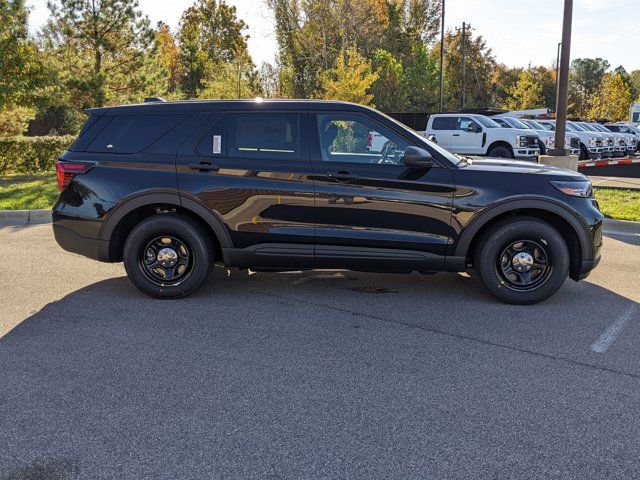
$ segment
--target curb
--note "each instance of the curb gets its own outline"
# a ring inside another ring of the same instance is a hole
[[[604,233],[607,234],[634,235],[640,236],[640,222],[629,221],[612,219],[605,218],[604,223]]]
[[[48,224],[52,223],[52,211],[48,209],[42,209],[38,210],[0,210],[0,227],[13,226],[24,226],[40,224]],[[608,233],[628,235],[640,235],[640,222],[619,220],[604,218],[604,232]]]
[[[49,209],[38,209],[34,210],[0,210],[0,227],[11,226],[24,226],[40,224],[50,224],[52,221],[52,211]]]

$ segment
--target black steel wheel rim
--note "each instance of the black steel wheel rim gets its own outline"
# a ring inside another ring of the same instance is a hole
[[[518,239],[506,245],[501,251],[496,260],[496,270],[503,286],[519,291],[529,291],[537,289],[547,281],[553,269],[552,258],[546,244],[543,240],[523,239]]]
[[[194,260],[193,255],[188,244],[181,239],[174,235],[162,235],[151,238],[148,242],[143,243],[144,247],[139,254],[139,265],[141,270],[149,280],[158,285],[163,286],[177,285],[184,281],[193,272]]]

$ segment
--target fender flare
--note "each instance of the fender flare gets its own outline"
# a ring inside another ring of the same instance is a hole
[[[120,202],[110,211],[105,219],[99,234],[99,239],[110,241],[115,228],[126,215],[138,208],[149,205],[158,204],[171,205],[187,209],[202,220],[211,228],[222,248],[232,248],[233,246],[230,235],[222,219],[218,214],[194,199],[182,196],[178,192],[156,191],[136,193]]]
[[[455,256],[466,257],[470,246],[475,236],[488,222],[501,215],[510,211],[521,209],[535,209],[544,211],[558,215],[570,225],[577,235],[580,244],[582,259],[587,260],[592,258],[593,254],[593,249],[591,239],[588,233],[588,227],[569,209],[561,203],[551,199],[535,197],[518,198],[506,200],[485,210],[474,218],[464,229],[457,243]]]

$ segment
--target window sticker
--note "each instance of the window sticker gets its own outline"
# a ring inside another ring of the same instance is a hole
[[[221,135],[214,135],[212,145],[213,143],[213,154],[220,154],[221,152]]]

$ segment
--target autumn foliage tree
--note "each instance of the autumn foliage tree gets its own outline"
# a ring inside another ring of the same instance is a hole
[[[613,73],[609,73],[604,76],[602,81],[589,99],[589,108],[587,116],[590,120],[607,119],[618,121],[626,119],[629,114],[629,110],[632,100],[631,90],[620,74]]]
[[[365,59],[355,48],[350,48],[342,52],[339,56],[336,61],[335,67],[327,71],[323,77],[322,84],[324,92],[324,98],[332,100],[338,100],[347,101],[364,105],[372,105],[373,95],[369,93],[370,89],[372,85],[378,77],[377,73],[372,72],[370,62]]]

